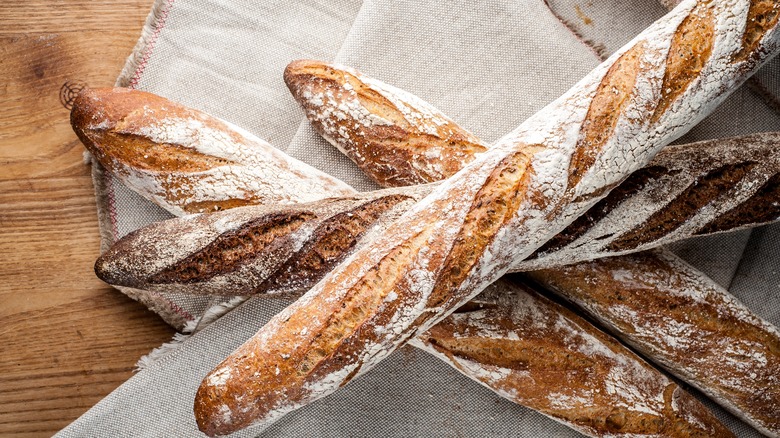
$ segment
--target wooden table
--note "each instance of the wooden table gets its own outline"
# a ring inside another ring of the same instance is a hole
[[[148,0],[91,1],[85,0],[4,0],[0,5],[0,204],[0,389],[0,436],[50,436],[71,422],[131,376],[137,359],[170,338],[175,332],[152,312],[99,281],[91,269],[100,249],[94,193],[88,166],[81,161],[83,148],[68,124],[69,113],[59,101],[59,91],[65,81],[81,81],[93,86],[111,86],[135,44],[152,2]]]

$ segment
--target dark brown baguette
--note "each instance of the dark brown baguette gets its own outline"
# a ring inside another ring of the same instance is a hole
[[[74,101],[71,116],[71,125],[83,144],[101,164],[130,188],[175,215],[220,210],[238,206],[264,204],[273,205],[315,201],[327,197],[354,194],[354,190],[343,182],[288,156],[250,133],[225,121],[150,93],[122,88],[83,89]]]
[[[616,336],[681,379],[696,387],[720,404],[768,436],[780,437],[780,333],[777,328],[759,318],[721,287],[668,251],[652,251],[528,273],[531,278],[575,304],[604,325]]]
[[[510,400],[538,411],[589,436],[618,436],[701,437],[734,436],[702,404],[621,344],[569,310],[539,295],[526,284],[499,280],[474,299],[409,343],[430,352],[471,378]]]
[[[334,269],[297,302],[280,313],[205,378],[196,394],[195,413],[199,428],[209,434],[224,434],[258,423],[269,422],[305,404],[329,394],[366,371],[417,334],[428,329],[477,294],[571,222],[627,176],[647,163],[658,150],[700,120],[780,47],[777,20],[759,28],[750,1],[723,1],[685,2],[647,30],[562,96],[436,189],[370,243]]]
[[[424,197],[432,189],[424,185],[401,189],[389,189],[308,203],[281,207],[255,206],[242,207],[214,213],[172,219],[155,223],[128,234],[102,254],[95,264],[95,273],[108,284],[161,292],[178,292],[229,296],[263,294],[294,294],[306,290],[361,244],[383,230],[418,200]]]
[[[293,293],[309,289],[334,266],[370,239],[366,231],[373,228],[378,233],[434,188],[430,185],[391,189],[288,207],[243,207],[196,219],[173,219],[165,224],[155,224],[136,231],[122,239],[99,258],[95,267],[97,275],[109,284],[156,291],[182,291],[197,294],[226,295],[248,295],[262,293]],[[634,174],[514,270],[523,271],[539,267],[547,268],[600,257],[637,251],[696,235],[734,230],[780,219],[780,185],[776,183],[780,174],[780,133],[767,133],[666,147],[649,165]],[[271,252],[253,244],[253,251],[237,252],[236,247],[246,247],[250,238],[250,225],[271,222],[290,211],[307,212],[303,220],[312,222],[297,229],[278,227],[252,227],[252,238],[275,243]],[[193,260],[207,254],[212,266],[221,266],[218,274],[191,269]],[[284,245],[284,232],[295,233],[294,240],[304,246]],[[635,240],[622,238],[627,235],[639,236],[644,240],[638,245]],[[217,230],[211,223],[232,223]],[[685,205],[685,214],[669,205]],[[240,256],[240,261],[222,262],[222,258],[233,260]]]

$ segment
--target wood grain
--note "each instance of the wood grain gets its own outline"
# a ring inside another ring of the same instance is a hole
[[[89,1],[12,0],[0,4],[0,119],[0,256],[0,428],[0,436],[48,437],[71,422],[131,376],[138,357],[171,338],[174,331],[149,310],[99,281],[93,274],[93,264],[99,252],[99,238],[94,193],[88,167],[82,160],[83,148],[69,126],[69,112],[60,104],[59,91],[65,81],[78,81],[94,86],[111,86],[136,42],[151,5],[151,0]]]

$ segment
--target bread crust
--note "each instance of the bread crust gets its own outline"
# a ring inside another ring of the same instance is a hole
[[[780,45],[776,22],[762,34],[759,44],[743,59],[733,58],[746,44],[742,37],[751,2],[743,1],[684,2],[583,79],[576,87],[526,122],[414,206],[384,234],[343,262],[303,297],[274,318],[203,380],[196,396],[195,413],[199,428],[209,434],[223,434],[260,422],[269,422],[307,402],[327,395],[369,369],[416,334],[427,329],[493,282],[567,225],[633,171],[646,164],[659,149],[684,132],[716,106]],[[612,66],[636,46],[641,46],[636,81],[628,90],[630,101],[619,115],[610,136],[573,188],[568,186],[567,164],[573,154],[592,99]],[[661,96],[666,79],[687,66],[667,59],[672,42],[684,20],[691,14],[709,14],[714,24],[710,43],[706,32],[693,42],[710,44],[710,56],[701,63],[700,74],[692,74],[672,93]],[[475,247],[478,252],[454,291],[430,303],[431,292],[438,282],[458,272],[442,272],[449,252]],[[485,199],[499,203],[509,199],[518,209],[487,209],[475,219],[496,232],[489,234],[464,234],[464,219]],[[522,150],[530,164],[521,170],[515,160],[507,160]],[[515,185],[509,174],[530,175],[528,180]],[[476,197],[490,179],[499,183],[489,185],[485,197]],[[654,111],[661,103],[666,107],[660,114]]]

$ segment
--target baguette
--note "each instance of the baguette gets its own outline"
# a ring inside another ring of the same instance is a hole
[[[289,204],[312,201],[332,196],[346,196],[354,194],[354,190],[343,182],[290,157],[246,131],[225,121],[146,92],[121,88],[83,89],[72,103],[71,124],[81,141],[98,162],[130,188],[175,215],[212,211],[253,204]]]
[[[177,218],[158,222],[132,232],[120,239],[98,258],[95,265],[96,276],[113,286],[128,287],[151,291],[232,296],[264,294],[289,295],[305,291],[359,246],[387,228],[390,224],[431,190],[426,185],[400,189],[389,189],[288,206],[248,206],[207,214]]]
[[[596,260],[586,263],[532,272],[527,274],[544,286],[556,291],[588,312],[625,341],[681,379],[694,385],[735,414],[768,436],[780,437],[780,362],[780,336],[777,329],[751,312],[703,274],[666,251]],[[719,214],[703,228],[708,230],[714,224],[727,223],[740,211],[756,218],[780,215],[780,162],[764,168],[767,161],[779,160],[780,137],[770,135],[762,150],[754,149],[735,139],[724,139],[716,152],[704,146],[688,145],[689,155],[670,153],[667,147],[648,166],[636,173],[544,246],[548,254],[571,243],[580,250],[587,246],[577,242],[585,227],[594,225],[599,214],[608,217],[617,210],[617,217],[629,217],[631,211],[646,210],[653,202],[623,203],[627,191],[646,194],[631,197],[671,199],[662,210],[654,210],[642,227],[621,233],[623,221],[606,219],[586,232],[605,230],[593,241],[609,248],[627,245],[628,249],[639,246],[634,242],[656,240],[658,232],[665,233],[682,228],[696,229],[706,222],[688,217],[707,211]],[[304,99],[299,90],[308,89],[306,80],[300,79],[295,62],[288,69],[292,91]],[[314,78],[321,69],[321,63],[307,61],[306,75]],[[742,176],[753,172],[751,168],[761,168],[759,180],[747,182]],[[669,180],[668,186],[650,188],[653,177]],[[490,369],[491,360],[485,360],[475,370]],[[731,351],[730,360],[722,361],[721,350]],[[679,183],[678,193],[664,190]],[[318,120],[316,111],[308,110],[309,118]],[[418,172],[417,168],[408,166],[402,172]],[[618,240],[609,239],[603,233],[614,233]],[[329,72],[342,70],[337,66],[328,66]],[[331,94],[344,95],[332,90],[339,84],[331,84]],[[366,87],[379,82],[373,79]],[[442,322],[430,330],[437,331]],[[622,203],[630,208],[617,208]],[[434,162],[439,154],[431,154]]]
[[[766,435],[780,437],[780,333],[775,327],[759,318],[722,288],[683,261],[667,251],[652,251],[620,257],[602,259],[555,269],[530,272],[529,277],[575,304],[625,342],[676,376],[697,388],[730,411]]]
[[[414,346],[432,353],[464,374],[510,400],[533,409],[588,436],[649,436],[702,437],[733,436],[703,405],[654,368],[643,361],[624,346],[569,310],[541,296],[525,284],[499,280],[474,299],[410,342]]]
[[[756,20],[754,4],[746,1],[684,2],[582,80],[577,86],[534,116],[438,188],[387,229],[385,233],[344,261],[302,298],[275,317],[204,379],[195,398],[195,415],[200,429],[210,434],[224,434],[260,422],[268,422],[308,402],[327,395],[369,369],[417,333],[426,330],[525,258],[588,208],[633,171],[644,165],[657,151],[701,119],[778,49],[777,14],[768,21]]]

